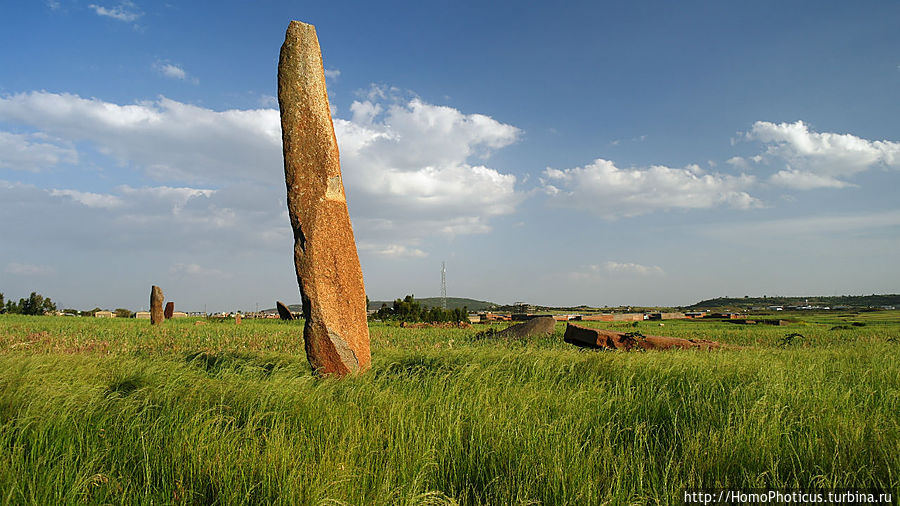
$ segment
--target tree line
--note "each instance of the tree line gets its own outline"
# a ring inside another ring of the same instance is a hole
[[[0,313],[31,315],[43,315],[49,312],[54,312],[58,309],[56,305],[49,297],[45,297],[32,291],[29,297],[20,299],[17,303],[13,300],[5,301],[4,293],[0,293]]]
[[[45,297],[35,292],[31,293],[28,298],[22,298],[17,302],[13,300],[5,300],[4,294],[0,291],[0,314],[44,315],[48,313],[53,313],[57,311],[57,306],[49,297]],[[74,309],[63,309],[62,312],[75,315],[88,316],[93,316],[99,311],[103,310],[96,306],[93,310],[81,311]],[[113,311],[117,317],[124,318],[134,317],[135,313],[128,309],[122,308],[118,308]]]
[[[408,295],[402,299],[395,299],[391,307],[385,304],[372,315],[372,319],[388,320],[404,322],[457,322],[468,321],[467,308],[463,307],[450,310],[437,307],[428,307],[415,300],[413,295]]]

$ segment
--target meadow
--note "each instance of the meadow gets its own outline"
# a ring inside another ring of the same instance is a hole
[[[479,325],[469,329],[409,329],[386,323],[371,323],[373,368],[363,375],[339,379],[313,377],[307,363],[302,343],[302,322],[245,319],[242,324],[177,319],[152,328],[146,320],[0,315],[0,504],[682,504],[682,489],[706,487],[757,488],[878,488],[900,493],[900,311],[863,313],[801,314],[789,326],[739,325],[722,322],[664,321],[632,324],[588,322],[584,325],[664,335],[713,339],[743,347],[715,352],[680,351],[632,353],[578,349],[562,342],[563,323],[551,337],[506,341],[478,337]]]

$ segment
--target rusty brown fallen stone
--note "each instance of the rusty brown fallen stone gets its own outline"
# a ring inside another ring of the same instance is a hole
[[[160,287],[153,285],[151,289],[150,300],[150,321],[151,325],[160,324],[164,319],[164,311],[162,306],[164,299],[164,294]]]
[[[368,370],[371,362],[363,278],[347,206],[340,168],[339,155],[326,88],[320,48],[314,26],[291,20],[281,50],[278,71],[278,95],[281,118],[287,202],[294,238],[294,259],[303,307],[305,349],[312,368],[319,374],[340,375]]]
[[[174,303],[173,301],[169,301],[168,303],[167,301],[164,311],[164,318],[166,319],[170,319],[173,317],[174,311]]]
[[[709,350],[722,348],[726,345],[714,341],[676,338],[663,336],[642,335],[637,333],[627,333],[601,329],[590,328],[569,323],[564,334],[564,341],[568,343],[583,347],[621,350],[628,351],[633,349],[644,350],[691,349]]]
[[[280,301],[276,301],[276,308],[278,312],[280,319],[289,321],[294,319],[293,315],[289,308],[285,304]]]

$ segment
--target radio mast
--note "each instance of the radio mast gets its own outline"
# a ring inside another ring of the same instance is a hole
[[[446,279],[446,271],[445,262],[442,261],[441,276],[441,300],[442,308],[446,310],[447,308],[447,302]]]

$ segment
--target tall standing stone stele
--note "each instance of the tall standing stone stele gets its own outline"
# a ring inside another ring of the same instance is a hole
[[[305,320],[304,335],[307,357],[314,370],[323,375],[341,375],[368,370],[371,361],[363,279],[342,182],[338,149],[330,112],[320,48],[314,25],[291,20],[281,49],[278,73],[278,94],[281,116],[287,203],[294,236],[294,258]]]
[[[162,289],[154,284],[151,289],[150,300],[150,324],[160,324],[164,319],[164,312],[163,307],[164,295]]]

